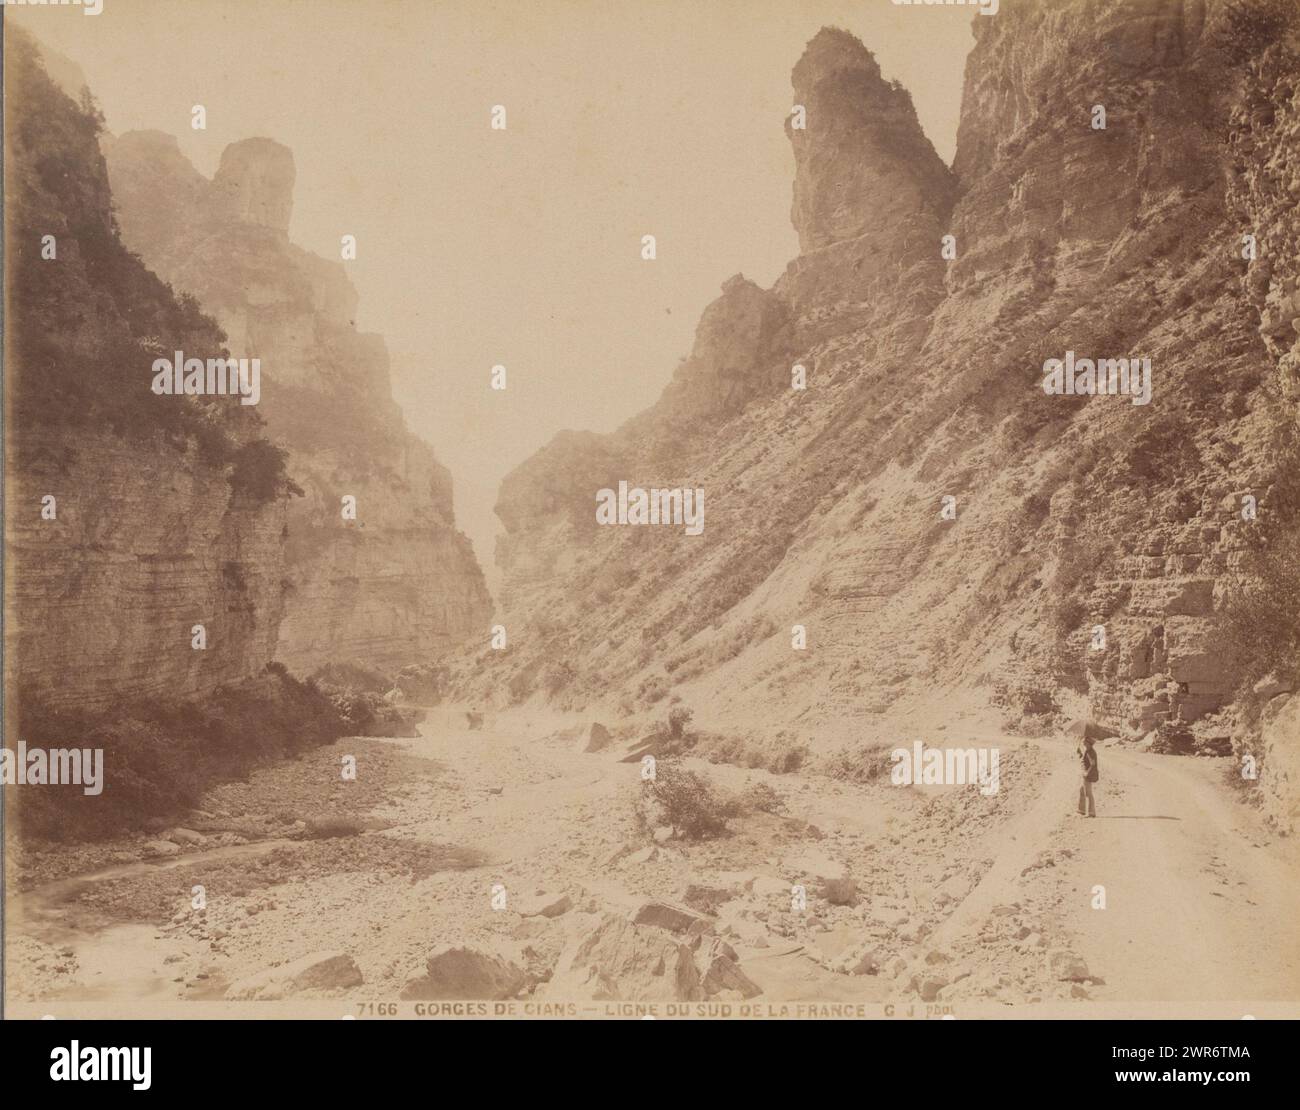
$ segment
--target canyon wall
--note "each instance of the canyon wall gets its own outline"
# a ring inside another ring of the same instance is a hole
[[[220,335],[211,320],[181,301],[122,246],[113,224],[109,183],[98,143],[98,121],[47,78],[31,37],[10,28],[6,34],[6,217],[5,638],[7,709],[13,710],[19,691],[54,707],[94,706],[142,695],[190,695],[260,674],[275,652],[281,613],[286,496],[281,458],[262,437],[261,421],[234,399],[156,398],[149,390],[154,347],[183,347],[201,358],[220,352]],[[205,648],[193,647],[196,624],[204,625]]]
[[[391,395],[387,350],[380,336],[359,332],[354,324],[358,298],[343,265],[295,247],[288,237],[295,173],[291,151],[270,139],[254,138],[229,145],[211,182],[183,157],[174,138],[158,132],[131,132],[104,143],[123,240],[178,291],[192,295],[221,324],[232,356],[262,360],[262,410],[271,436],[289,450],[289,473],[303,495],[289,499],[284,613],[275,658],[304,673],[330,661],[356,660],[385,669],[427,660],[471,637],[487,635],[492,605],[469,542],[455,527],[450,476],[427,445],[409,432]],[[344,497],[355,498],[356,520],[343,516]]]
[[[975,18],[955,164],[945,169],[921,132],[906,91],[885,81],[868,49],[842,30],[822,30],[793,69],[794,102],[807,108],[806,129],[786,123],[796,161],[792,214],[802,251],[770,291],[735,276],[703,315],[693,351],[657,404],[608,436],[566,432],[505,480],[497,510],[507,529],[498,551],[510,648],[465,658],[458,679],[467,695],[518,700],[541,694],[569,706],[613,702],[630,711],[675,698],[728,723],[827,728],[873,715],[990,698],[1015,714],[1085,711],[1129,734],[1196,722],[1231,699],[1242,665],[1220,631],[1223,603],[1254,525],[1241,510],[1254,497],[1261,519],[1281,510],[1281,445],[1296,427],[1295,101],[1298,43],[1286,6],[1193,0],[1005,0],[997,18]],[[687,486],[705,490],[705,533],[692,538],[680,527],[598,527],[595,492],[623,480],[642,488]],[[1151,359],[1152,398],[1047,395],[1041,386],[1045,359]],[[1243,258],[1244,233],[1256,235],[1258,257]],[[793,367],[804,367],[807,389],[791,388]]]

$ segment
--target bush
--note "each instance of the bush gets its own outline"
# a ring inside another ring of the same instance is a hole
[[[449,666],[440,664],[427,663],[409,665],[401,670],[396,677],[395,685],[405,700],[438,705],[447,695],[451,680],[451,671]]]
[[[381,713],[384,703],[379,696],[368,692],[336,687],[325,687],[326,691],[344,728],[344,733],[348,735],[369,735]]]
[[[720,794],[711,783],[698,774],[682,768],[672,761],[661,759],[657,762],[655,779],[647,787],[653,799],[662,807],[665,821],[672,826],[684,837],[690,839],[703,839],[719,836],[727,831],[727,820],[740,814],[737,802]]]
[[[894,765],[892,758],[893,747],[887,744],[845,748],[828,757],[824,767],[824,773],[833,778],[863,784],[872,782],[882,777],[888,777]]]
[[[682,740],[686,729],[693,717],[693,711],[685,707],[678,706],[669,712],[667,726],[670,738],[674,740]]]
[[[1294,0],[1231,0],[1224,12],[1224,21],[1218,33],[1219,45],[1233,62],[1241,62],[1255,57],[1269,45],[1282,39],[1290,26],[1296,22],[1297,10]]]
[[[779,814],[784,812],[785,806],[783,799],[771,785],[765,782],[757,782],[745,788],[738,796],[736,801],[737,807],[742,813],[758,813]]]
[[[302,497],[303,490],[286,475],[288,452],[264,439],[255,439],[237,448],[232,455],[232,466],[229,481],[235,492],[245,495],[257,503],[264,503],[286,493]]]
[[[98,837],[141,826],[149,817],[165,817],[195,806],[205,790],[216,783],[244,778],[255,767],[334,740],[348,732],[330,700],[314,683],[293,679],[282,666],[272,664],[263,679],[221,688],[205,698],[178,701],[140,700],[95,712],[55,710],[31,692],[19,693],[15,708],[16,733],[30,747],[104,749],[104,781],[101,795],[85,796],[81,786],[48,786],[23,792],[15,813],[20,833],[60,840]]]
[[[317,669],[311,677],[317,684],[382,695],[387,692],[393,684],[385,673],[359,660],[353,660],[348,662],[327,664]]]
[[[88,96],[78,105],[47,76],[35,42],[20,28],[11,28],[5,42],[5,93],[20,109],[5,134],[7,244],[13,245],[6,255],[6,406],[17,449],[39,448],[50,442],[51,427],[62,433],[107,430],[128,441],[166,444],[180,453],[194,447],[206,465],[230,467],[234,489],[259,502],[296,489],[284,473],[284,453],[261,437],[262,417],[252,408],[226,398],[157,396],[148,388],[154,356],[179,350],[198,358],[228,357],[225,335],[190,295],[178,295],[122,244],[113,212],[106,167],[98,142],[104,119]],[[42,235],[57,235],[58,265],[41,258]]]

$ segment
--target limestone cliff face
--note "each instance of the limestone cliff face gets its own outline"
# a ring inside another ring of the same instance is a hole
[[[98,707],[143,696],[186,697],[259,675],[276,651],[285,567],[283,534],[286,512],[277,456],[266,448],[256,416],[233,400],[157,397],[150,393],[151,363],[158,349],[182,348],[201,358],[220,352],[219,333],[211,320],[181,302],[123,246],[113,226],[107,171],[97,143],[97,121],[57,88],[40,63],[38,47],[22,30],[6,29],[6,211],[5,644],[7,712],[30,694],[45,708]],[[206,647],[195,648],[193,626],[202,624]],[[53,254],[45,253],[43,235],[52,237]]]
[[[903,712],[966,690],[1024,712],[1049,707],[1091,712],[1128,732],[1198,720],[1229,699],[1240,672],[1219,631],[1222,602],[1250,526],[1241,511],[1247,493],[1267,512],[1283,482],[1274,445],[1295,424],[1295,198],[1295,26],[1285,17],[1249,21],[1214,0],[1005,0],[997,18],[976,18],[954,171],[945,170],[921,134],[905,92],[884,82],[869,52],[843,31],[820,32],[794,70],[795,101],[807,107],[807,129],[788,128],[797,162],[792,213],[803,251],[770,292],[735,286],[707,311],[690,365],[700,378],[688,396],[677,379],[657,405],[608,437],[568,436],[520,467],[501,489],[505,615],[512,647],[477,660],[464,686],[582,703],[609,696],[632,709],[674,695],[720,720],[832,725],[873,713]],[[636,486],[694,486],[707,491],[704,535],[663,527],[595,527],[594,492],[615,474]],[[1042,364],[1070,351],[1087,358],[1151,358],[1152,398],[1045,395]],[[807,367],[808,389],[789,389],[792,363]],[[1242,259],[1242,233],[1255,231],[1259,259]],[[806,628],[808,648],[791,650],[791,626]],[[940,238],[951,234],[957,258],[942,258]],[[1093,128],[1095,104],[1106,108],[1106,129]]]
[[[232,356],[262,359],[262,411],[271,435],[290,450],[290,473],[304,495],[290,501],[285,611],[275,658],[305,672],[331,660],[357,659],[386,668],[424,660],[486,629],[492,605],[468,541],[455,529],[450,476],[429,447],[408,431],[391,396],[388,355],[381,337],[356,331],[357,296],[342,265],[303,251],[287,239],[294,180],[293,158],[288,149],[268,139],[248,139],[226,148],[213,181],[207,181],[181,156],[173,138],[159,133],[126,133],[106,147],[124,240],[179,291],[191,293],[222,324]],[[344,497],[355,498],[356,520],[343,518]]]
[[[95,707],[139,696],[187,697],[259,675],[275,655],[282,610],[284,499],[263,506],[233,495],[226,475],[190,453],[100,434],[51,441],[48,448],[23,457],[10,479],[10,513],[7,540],[9,625],[8,645],[16,685],[59,707]],[[42,497],[55,497],[56,518],[42,518]],[[203,625],[204,647],[195,648],[193,626]]]

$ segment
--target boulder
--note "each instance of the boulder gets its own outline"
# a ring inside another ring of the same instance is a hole
[[[611,735],[608,729],[600,723],[593,722],[590,728],[587,740],[583,750],[587,753],[593,753],[601,751],[610,743]]]
[[[712,915],[717,913],[720,906],[736,897],[740,888],[709,884],[691,883],[686,888],[680,900],[684,905],[699,912]]]
[[[701,916],[686,908],[659,901],[646,901],[633,910],[630,918],[634,924],[654,926],[675,933],[684,934],[705,921]]]
[[[153,840],[145,842],[143,847],[146,855],[152,857],[162,857],[176,855],[181,851],[178,845],[168,840]]]
[[[739,966],[735,952],[719,938],[710,938],[696,955],[696,963],[703,971],[701,984],[705,994],[711,996],[723,991],[736,991],[745,999],[753,998],[762,993],[762,989],[745,975]]]
[[[525,895],[515,900],[513,907],[521,916],[551,918],[560,916],[572,908],[573,902],[568,894],[538,892],[532,895]]]
[[[331,991],[355,987],[363,984],[363,977],[352,957],[342,952],[322,951],[309,954],[289,963],[275,967],[237,981],[227,989],[225,997],[230,1000],[244,1001],[257,1000],[264,1001],[291,998],[308,991]]]
[[[503,1000],[513,998],[529,984],[529,977],[523,969],[503,955],[476,947],[446,945],[434,951],[426,960],[426,974],[410,979],[400,993],[403,1000]]]

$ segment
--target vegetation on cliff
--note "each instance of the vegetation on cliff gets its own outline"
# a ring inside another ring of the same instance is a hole
[[[127,440],[146,441],[158,436],[179,451],[195,447],[205,463],[227,468],[234,490],[260,502],[287,492],[284,452],[260,437],[261,416],[227,397],[172,397],[150,392],[153,358],[179,350],[195,358],[228,357],[222,331],[191,296],[178,296],[122,244],[114,215],[106,168],[98,143],[104,120],[89,95],[76,103],[47,76],[36,43],[20,30],[10,29],[6,52],[6,95],[15,107],[6,130],[7,359],[8,429],[21,469],[24,451],[47,447],[50,431],[107,427]]]

